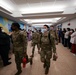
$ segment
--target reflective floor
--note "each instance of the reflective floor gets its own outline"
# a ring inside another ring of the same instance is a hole
[[[75,75],[76,73],[76,56],[72,56],[74,55],[70,52],[70,50],[64,47],[60,44],[57,46],[58,60],[57,61],[53,61],[51,58],[51,66],[49,72],[49,74],[47,75]],[[29,63],[26,65],[26,68],[22,68],[23,71],[21,75],[45,75],[44,72],[45,71],[43,67],[43,65],[40,60],[40,57],[37,50],[37,46],[35,52],[35,56],[33,60],[33,64],[31,67]],[[13,54],[11,55],[12,59],[10,60],[12,63],[12,64],[6,67],[4,67],[0,66],[0,75],[14,75],[16,72],[17,71],[16,68],[14,60],[14,55]],[[28,54],[30,57],[32,49],[29,41],[28,46]]]

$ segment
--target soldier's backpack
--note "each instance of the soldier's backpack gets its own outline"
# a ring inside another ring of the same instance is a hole
[[[37,32],[33,33],[33,39],[37,41],[39,36]]]

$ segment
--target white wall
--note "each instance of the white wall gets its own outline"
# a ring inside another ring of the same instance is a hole
[[[76,19],[72,19],[74,20],[70,20],[70,26],[68,26],[69,21],[68,21],[64,23],[62,23],[62,30],[64,28],[68,28],[75,29],[76,27]]]

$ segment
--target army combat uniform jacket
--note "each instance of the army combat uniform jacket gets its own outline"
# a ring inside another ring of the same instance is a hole
[[[20,31],[20,30],[16,32],[14,31],[12,35],[13,45],[14,52],[15,51],[19,51],[28,52],[26,51],[27,49],[27,35],[24,31]]]

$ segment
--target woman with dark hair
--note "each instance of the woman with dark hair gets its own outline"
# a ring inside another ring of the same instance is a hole
[[[76,30],[75,32],[71,34],[71,40],[70,41],[72,45],[71,51],[74,55],[75,57],[76,55]]]
[[[61,42],[61,38],[62,30],[63,29],[59,28],[58,31],[59,43]]]
[[[70,41],[71,40],[71,36],[74,32],[74,29],[71,29],[70,32],[68,40],[69,43],[68,44],[70,50],[71,50],[72,44]]]
[[[64,28],[61,35],[62,39],[62,43],[64,47],[64,36],[66,32],[66,29]]]
[[[2,32],[2,27],[0,27],[0,53],[3,63],[4,66],[10,65],[12,63],[8,61],[9,59],[8,54],[9,56],[10,44],[10,38],[8,34],[4,32]]]
[[[70,34],[71,36],[71,29],[69,28],[67,28],[68,32],[69,32],[68,37],[68,48],[71,49],[71,45],[70,41],[71,37]]]
[[[40,38],[40,43],[39,44],[40,44],[40,48],[42,49],[40,50],[41,62],[43,62],[44,63],[43,67],[45,68],[45,74],[48,74],[49,71],[49,68],[50,68],[50,60],[52,58],[52,52],[53,52],[53,55],[56,55],[56,46],[55,46],[55,41],[54,41],[54,38],[51,35],[49,31],[49,26],[48,25],[44,25],[42,31],[43,31],[41,38]],[[53,51],[52,51],[53,50]]]
[[[71,33],[74,33],[74,29],[71,29]]]
[[[69,29],[68,27],[64,37],[65,38],[64,42],[65,40],[64,47],[68,47],[68,40],[70,31],[70,27]]]

